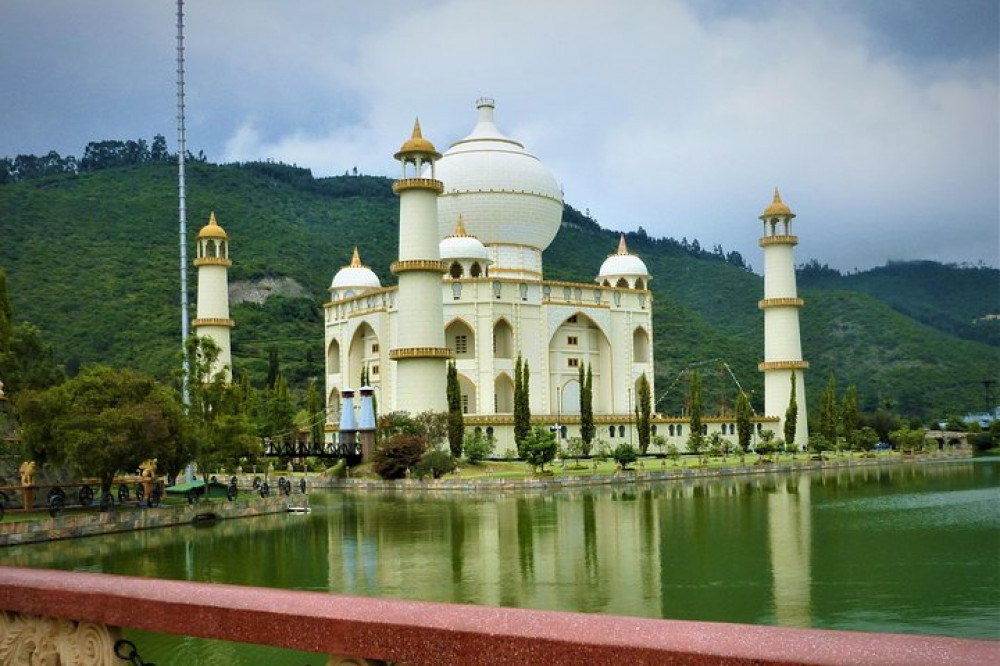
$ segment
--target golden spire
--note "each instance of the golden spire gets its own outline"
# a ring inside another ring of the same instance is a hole
[[[628,255],[629,253],[626,243],[624,234],[621,234],[619,243],[616,254],[619,255]]]
[[[419,118],[416,118],[411,136],[402,146],[400,150],[395,156],[397,160],[409,153],[421,153],[430,156],[434,159],[440,158],[440,154],[436,150],[433,144],[422,136],[419,120]]]
[[[228,237],[222,226],[218,225],[214,211],[211,211],[208,224],[203,227],[198,234],[198,238],[208,238],[227,239]]]
[[[419,121],[419,117],[416,117],[414,126],[411,138],[414,139],[423,139],[422,135]]]
[[[461,213],[458,218],[455,230],[453,236],[458,237],[464,237],[469,236],[467,232],[464,225],[464,221]]]
[[[350,265],[351,268],[359,268],[364,266],[361,262],[357,246],[355,245],[353,249],[353,254],[352,259]]]
[[[760,217],[762,218],[774,216],[784,216],[790,218],[794,218],[795,216],[787,205],[782,200],[777,187],[775,187],[773,199],[772,203],[768,206]]]

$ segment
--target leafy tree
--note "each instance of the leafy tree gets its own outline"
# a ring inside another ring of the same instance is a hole
[[[236,466],[242,457],[253,457],[261,452],[261,440],[253,435],[252,427],[243,410],[240,389],[227,383],[225,369],[217,369],[219,348],[211,338],[193,336],[188,339],[187,349],[190,371],[188,419],[191,457],[197,464],[206,484],[211,470],[223,466]],[[289,408],[288,423],[292,422],[294,415]],[[288,385],[281,381],[279,387],[283,384],[286,393]]]
[[[477,464],[488,457],[493,454],[496,442],[494,438],[485,436],[481,431],[474,431],[465,434],[463,445],[463,450],[467,461],[471,464]]]
[[[672,460],[676,467],[681,457],[681,453],[677,446],[672,442],[667,444],[666,451],[666,456]]]
[[[819,434],[826,438],[830,447],[832,447],[837,443],[838,429],[838,414],[836,392],[836,385],[833,373],[831,372],[821,400],[821,406]]]
[[[425,438],[418,435],[401,433],[393,435],[378,445],[373,455],[372,470],[384,479],[396,479],[403,478],[406,474],[406,470],[415,468],[427,450],[427,443]]]
[[[841,424],[844,438],[848,447],[853,450],[856,446],[855,440],[858,427],[858,391],[856,385],[850,384],[846,390],[843,399],[841,411]]]
[[[622,443],[617,446],[612,454],[617,463],[621,465],[622,469],[627,469],[629,464],[634,463],[638,457],[636,449],[630,444],[626,443]]]
[[[428,448],[435,449],[448,437],[448,412],[436,412],[428,410],[417,414],[413,421],[417,427],[417,431],[426,441]]]
[[[530,410],[529,379],[530,375],[527,361],[523,361],[519,353],[515,363],[514,410],[514,433],[515,443],[518,449],[518,455],[523,458],[526,456],[525,443],[531,432],[530,420],[531,416]]]
[[[880,409],[872,413],[862,413],[859,418],[859,424],[862,426],[868,426],[875,430],[879,438],[879,441],[888,442],[890,439],[890,433],[899,428],[901,424],[898,415],[892,413],[884,409]]]
[[[700,376],[697,370],[691,370],[689,376],[689,409],[690,431],[688,439],[688,449],[693,453],[700,454],[703,448],[703,439],[701,381]]]
[[[452,457],[461,457],[464,433],[464,418],[461,400],[461,392],[456,365],[454,361],[448,363],[447,370],[447,389],[448,415],[447,434]]]
[[[592,366],[588,363],[585,375],[582,364],[579,369],[579,380],[581,388],[580,395],[580,431],[583,444],[582,455],[589,455],[596,432],[596,427],[594,421],[592,387],[593,383]]]
[[[273,389],[275,386],[281,373],[280,362],[278,352],[277,350],[272,348],[268,352],[268,372],[266,382],[266,388]]]
[[[426,434],[421,427],[408,412],[400,411],[387,413],[378,418],[379,432],[385,440],[400,434],[424,437],[426,441]]]
[[[823,434],[812,434],[809,438],[809,450],[816,455],[822,455],[822,453],[831,449],[831,445],[828,439]]]
[[[169,154],[165,137],[159,133],[154,136],[151,147],[150,154],[151,161],[156,162],[165,162],[170,161],[171,158]]]
[[[456,459],[452,456],[450,452],[441,450],[430,450],[425,453],[414,468],[414,472],[418,479],[429,475],[436,480],[447,474],[454,472],[457,467]]]
[[[796,435],[797,431],[798,408],[797,401],[797,389],[796,385],[797,381],[797,376],[794,370],[790,374],[790,395],[787,410],[786,408],[785,419],[783,430],[784,438],[787,446],[791,448],[795,448]]]
[[[880,439],[877,433],[872,427],[864,426],[858,430],[854,439],[854,447],[867,451],[874,449]]]
[[[524,443],[524,458],[535,469],[544,472],[544,466],[555,458],[557,447],[555,434],[544,428],[534,427]]]
[[[310,382],[306,397],[307,409],[310,419],[309,423],[310,435],[310,444],[314,445],[322,443],[325,439],[324,434],[325,416],[326,412],[323,398],[319,389],[317,379],[313,378]]]
[[[741,451],[745,453],[749,450],[752,438],[753,429],[752,418],[752,409],[750,403],[749,398],[745,392],[741,391],[736,400],[737,440]]]
[[[649,446],[651,433],[651,392],[649,383],[644,371],[639,379],[637,387],[637,431],[640,455],[646,455]]]
[[[29,454],[39,460],[68,465],[81,475],[98,477],[102,492],[109,492],[116,474],[133,471],[147,458],[170,460],[178,458],[186,440],[181,406],[171,393],[150,377],[103,366],[95,366],[86,369],[76,377],[58,386],[43,391],[27,390],[18,395],[17,404],[22,422],[22,435]]]
[[[572,457],[575,463],[579,463],[579,458],[584,455],[584,440],[578,437],[574,437],[568,439],[563,457]]]

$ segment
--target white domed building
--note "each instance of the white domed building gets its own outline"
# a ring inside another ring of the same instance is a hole
[[[418,357],[430,365],[444,354],[455,360],[459,375],[466,426],[497,437],[497,454],[513,448],[514,365],[519,354],[530,369],[530,403],[533,425],[558,426],[561,438],[579,436],[579,368],[590,366],[593,376],[593,405],[598,436],[613,444],[631,436],[637,382],[643,373],[653,383],[652,331],[650,276],[641,259],[629,253],[624,240],[596,272],[594,284],[544,280],[542,254],[560,230],[563,208],[560,186],[546,167],[519,142],[502,134],[494,122],[494,101],[484,98],[477,102],[477,121],[471,133],[441,155],[420,134],[419,123],[396,157],[403,163],[403,177],[393,186],[400,198],[400,258],[391,269],[407,281],[409,295],[401,299],[399,287],[382,287],[375,273],[361,264],[356,248],[351,264],[336,273],[325,310],[326,390],[328,398],[328,433],[338,430],[341,391],[358,388],[365,368],[378,399],[379,412],[415,411],[403,397],[415,394],[397,367]],[[399,301],[427,296],[430,289],[438,290],[444,316],[439,321],[436,308],[408,309],[405,323],[399,315]],[[405,342],[423,331],[444,331],[445,349]],[[437,246],[426,247],[424,235],[436,215]],[[444,393],[444,374],[418,390]],[[407,164],[415,165],[417,173],[407,174]]]

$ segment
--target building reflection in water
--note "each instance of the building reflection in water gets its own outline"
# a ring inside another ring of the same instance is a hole
[[[768,529],[773,587],[773,604],[776,625],[811,627],[811,549],[810,478],[808,474],[799,474],[778,482],[773,490],[767,494],[768,518]]]

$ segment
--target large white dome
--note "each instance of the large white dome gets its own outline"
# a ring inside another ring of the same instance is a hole
[[[551,243],[561,224],[563,206],[561,190],[554,177],[538,159],[525,151],[523,145],[501,134],[493,120],[494,102],[488,98],[477,101],[478,122],[468,136],[452,145],[436,163],[436,178],[444,183],[444,192],[438,199],[439,227],[440,238],[445,238],[451,233],[454,220],[461,215],[469,232],[487,245],[507,244],[527,246],[543,250]]]
[[[381,288],[379,277],[369,267],[362,265],[357,247],[355,247],[350,265],[342,267],[335,275],[331,284],[330,290]]]

